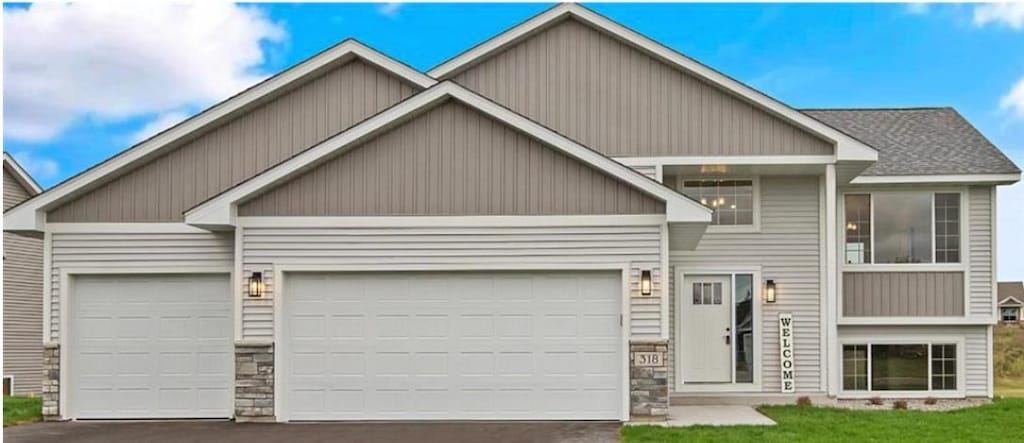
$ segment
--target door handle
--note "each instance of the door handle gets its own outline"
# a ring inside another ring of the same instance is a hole
[[[724,335],[726,344],[727,346],[731,345],[731,327],[727,327],[726,330],[727,334]]]

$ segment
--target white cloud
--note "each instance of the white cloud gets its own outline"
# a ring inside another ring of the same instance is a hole
[[[60,171],[58,162],[45,157],[38,156],[29,152],[19,152],[11,154],[20,165],[37,181],[48,180],[57,177]]]
[[[172,111],[158,115],[131,136],[131,142],[136,143],[144,140],[154,135],[179,123],[187,118],[189,114],[182,111]]]
[[[393,17],[397,16],[400,11],[402,7],[402,3],[396,2],[391,2],[387,3],[383,3],[377,7],[377,11],[381,14],[389,17]]]
[[[1001,97],[999,105],[1001,110],[1009,113],[1015,117],[1022,119],[1024,119],[1024,76],[1015,83],[1015,84],[1006,94]]]
[[[220,2],[199,2],[192,4],[177,4],[166,2],[91,2],[66,4],[46,3],[4,10],[4,96],[5,132],[8,137],[26,141],[45,141],[56,136],[78,119],[89,118],[104,121],[113,121],[139,115],[164,113],[187,106],[202,106],[221,100],[259,81],[264,76],[255,70],[265,61],[261,43],[281,41],[285,36],[284,28],[269,20],[259,9]]]
[[[990,24],[994,24],[1007,26],[1015,30],[1019,30],[1024,28],[1024,3],[999,3],[978,5],[974,8],[973,21],[976,26],[984,26]]]
[[[917,3],[910,3],[906,5],[906,9],[907,13],[916,15],[925,14],[929,12],[930,8],[930,3],[922,2]]]

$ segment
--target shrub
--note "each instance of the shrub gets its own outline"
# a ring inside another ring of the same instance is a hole
[[[893,402],[893,409],[900,410],[905,410],[909,407],[907,401],[903,400],[898,400]]]
[[[927,405],[934,405],[938,403],[938,399],[937,399],[933,397],[929,397],[924,400],[924,404]]]
[[[802,406],[807,407],[812,406],[812,401],[809,396],[801,396],[797,398],[796,403],[798,406]]]
[[[877,406],[879,405],[883,405],[883,399],[877,396],[873,397],[868,400],[868,404]]]

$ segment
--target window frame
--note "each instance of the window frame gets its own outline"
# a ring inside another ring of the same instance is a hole
[[[846,271],[966,271],[970,255],[968,238],[970,233],[968,192],[964,187],[936,187],[922,188],[910,187],[912,188],[866,189],[850,189],[842,191],[837,206],[839,214],[837,221],[838,234],[842,244],[838,248],[840,268]],[[930,242],[931,246],[931,262],[921,263],[875,263],[877,226],[875,220],[876,203],[875,198],[876,194],[895,193],[904,193],[906,192],[923,192],[931,195],[931,207],[929,216],[931,220]],[[870,263],[846,263],[846,199],[847,195],[868,195],[870,207]],[[936,225],[935,208],[936,194],[959,194],[959,262],[936,263]]]
[[[760,197],[760,176],[688,176],[682,175],[674,175],[675,181],[672,185],[672,188],[681,194],[686,195],[683,190],[685,181],[702,180],[750,180],[752,183],[752,223],[748,225],[723,225],[709,224],[706,230],[707,233],[760,233],[761,206]]]
[[[1022,308],[1017,306],[999,306],[1000,313],[999,318],[1001,322],[1019,322],[1021,314]],[[1006,314],[1004,314],[1004,310],[1012,310],[1016,318],[1010,320],[1006,319]]]
[[[867,346],[867,390],[847,390],[843,383],[843,364],[839,366],[839,376],[838,397],[843,398],[859,399],[877,396],[915,398],[935,397],[940,398],[963,398],[966,394],[966,364],[965,337],[956,335],[936,335],[932,336],[912,335],[904,336],[856,336],[840,339],[839,350],[841,363],[845,346],[856,345]],[[928,389],[915,391],[877,390],[872,390],[872,362],[871,357],[873,345],[926,345],[928,351],[927,360],[928,374],[927,372]],[[956,390],[937,390],[933,388],[933,371],[932,362],[934,345],[956,345]]]

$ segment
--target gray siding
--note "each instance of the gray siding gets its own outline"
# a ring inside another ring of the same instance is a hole
[[[585,268],[597,265],[630,267],[630,300],[631,336],[641,338],[660,338],[660,295],[662,291],[660,266],[661,236],[660,226],[632,226],[578,227],[561,227],[385,228],[243,228],[243,263],[245,274],[260,270],[265,277],[272,276],[276,265],[299,265],[350,267],[384,270],[405,266],[476,266],[487,265],[494,268],[534,266],[538,269],[571,268],[575,265]],[[273,304],[275,281],[267,284],[267,296],[259,299],[243,298],[242,324],[244,339],[267,338],[273,337]],[[653,293],[651,297],[639,297],[639,277],[641,269],[652,269]]]
[[[25,235],[3,232],[3,375],[14,377],[14,393],[20,395],[40,392],[42,385],[42,266],[42,234],[29,234]],[[3,174],[3,203],[5,211],[33,194],[19,183],[5,164]]]
[[[190,233],[54,233],[51,240],[52,254],[50,315],[51,321],[49,336],[54,341],[59,339],[60,314],[61,272],[77,269],[106,269],[115,274],[120,270],[147,268],[173,269],[178,268],[222,268],[231,269],[233,265],[234,243],[233,232],[213,233],[194,232]]]
[[[959,272],[843,272],[842,315],[853,317],[930,316],[962,316],[964,312],[964,274]]]
[[[455,101],[449,101],[360,146],[354,148],[240,206],[239,215],[248,216],[508,215],[623,214],[664,213],[663,203],[616,179]]]
[[[994,209],[992,199],[997,189],[993,186],[974,186],[969,188],[967,195],[968,203],[969,232],[967,237],[969,252],[969,307],[971,316],[988,317],[992,316],[995,308],[996,300],[996,289],[993,285],[995,270],[995,264],[993,260],[993,240],[992,223],[994,215]]]
[[[685,72],[656,59],[625,43],[572,18],[558,23],[454,76],[457,82],[609,156],[728,155],[747,155],[832,154],[832,144],[809,134],[801,129]]]
[[[182,221],[184,211],[212,196],[408,97],[416,92],[415,87],[367,63],[356,60],[329,71],[230,121],[191,140],[154,160],[148,162],[49,212],[48,222],[165,222]]]
[[[761,229],[759,233],[707,233],[693,252],[674,251],[669,254],[673,274],[699,267],[706,274],[717,266],[731,270],[740,267],[761,268],[763,279],[774,279],[779,289],[778,301],[774,304],[761,304],[761,336],[754,344],[761,347],[762,392],[779,392],[778,313],[792,313],[795,326],[795,360],[798,392],[821,392],[821,341],[825,331],[821,318],[821,303],[824,298],[820,280],[820,184],[817,177],[762,177],[760,181]],[[671,336],[675,342],[676,290],[673,286],[670,290],[671,312],[670,322]],[[670,371],[674,374],[676,357],[673,343],[670,347]]]
[[[965,344],[965,372],[960,383],[964,383],[966,396],[988,396],[988,375],[990,371],[987,358],[991,343],[991,336],[988,326],[839,326],[839,340],[860,336],[883,336],[889,339],[904,336],[938,335],[963,336]],[[908,338],[908,342],[915,341]]]

